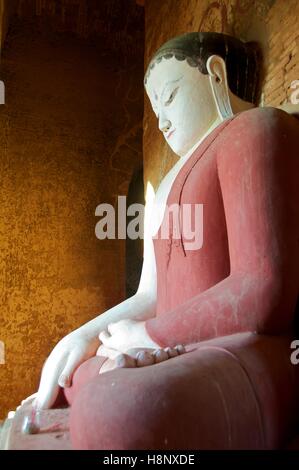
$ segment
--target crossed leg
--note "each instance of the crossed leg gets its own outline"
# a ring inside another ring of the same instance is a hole
[[[99,367],[96,363],[94,376],[89,378],[74,397],[70,415],[70,429],[73,448],[79,449],[213,449],[270,449],[279,448],[289,436],[298,408],[298,376],[289,360],[289,339],[262,336],[245,333],[215,339],[198,344],[185,354],[145,367],[117,368],[99,376]]]

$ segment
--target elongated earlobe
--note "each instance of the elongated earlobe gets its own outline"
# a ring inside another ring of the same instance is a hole
[[[209,78],[219,116],[223,120],[233,116],[233,113],[230,101],[229,95],[229,91],[227,79],[226,66],[224,61],[221,57],[216,55],[209,56],[206,66],[209,74]]]

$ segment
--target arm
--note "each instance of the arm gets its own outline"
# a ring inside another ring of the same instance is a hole
[[[89,322],[79,329],[91,336],[95,335],[98,336],[100,331],[105,330],[110,323],[114,323],[124,319],[137,320],[147,320],[155,315],[156,307],[156,267],[153,243],[151,233],[151,226],[150,221],[153,208],[153,201],[149,200],[145,207],[144,230],[144,242],[143,263],[141,276],[137,293]]]
[[[196,342],[211,337],[249,330],[265,333],[282,333],[290,327],[298,291],[299,262],[298,247],[298,133],[299,127],[296,120],[277,110],[270,108],[261,110],[252,110],[239,116],[222,136],[218,148],[218,172],[226,217],[230,254],[231,272],[228,277],[208,290],[194,297],[171,312],[146,321],[146,329],[151,338],[162,346]]]
[[[143,320],[136,322],[138,329],[138,334],[144,330],[144,320],[151,318],[155,315],[156,297],[156,267],[154,255],[153,244],[150,234],[148,224],[145,224],[144,259],[142,273],[139,287],[135,295],[100,315],[64,337],[55,347],[47,359],[43,368],[39,389],[37,395],[36,405],[40,408],[50,408],[55,401],[59,391],[59,386],[63,387],[67,387],[71,385],[72,377],[76,369],[85,361],[96,354],[96,352],[100,345],[99,334],[107,329],[109,330],[109,325],[124,319],[131,320]],[[152,347],[155,343],[148,337],[144,346]],[[146,209],[146,219],[148,220],[147,211]]]

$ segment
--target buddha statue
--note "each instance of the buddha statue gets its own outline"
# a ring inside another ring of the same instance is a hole
[[[276,448],[283,445],[295,430],[297,412],[298,376],[289,360],[294,314],[298,293],[299,263],[298,230],[298,141],[299,123],[294,117],[279,109],[257,107],[259,67],[257,49],[230,36],[214,33],[188,33],[168,41],[155,54],[146,71],[145,88],[164,138],[179,158],[161,182],[147,216],[144,239],[144,261],[139,287],[136,294],[69,334],[58,343],[44,365],[39,390],[32,405],[45,409],[53,406],[61,389],[71,407],[70,429],[74,447],[84,449],[209,449]],[[166,220],[166,209],[173,204],[189,205],[194,222],[196,204],[203,207],[203,246],[192,248],[184,232],[175,238],[173,223]]]

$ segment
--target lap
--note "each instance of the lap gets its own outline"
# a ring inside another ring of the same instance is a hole
[[[289,365],[286,361],[290,343],[286,339],[262,337],[251,334],[241,334],[216,339],[189,346],[189,352],[160,364],[134,369],[118,369],[99,376],[99,359],[94,358],[78,370],[76,380],[82,384],[83,376],[86,380],[74,399],[71,414],[71,433],[74,446],[78,448],[100,449],[161,448],[201,448],[205,449],[224,448],[266,448],[276,445],[288,428],[294,409],[295,389]],[[283,417],[277,417],[277,401],[281,400],[279,408],[283,410]]]
[[[67,401],[70,406],[73,402],[76,396],[83,386],[89,383],[94,378],[98,377],[100,369],[106,360],[106,358],[99,356],[95,356],[86,361],[80,365],[74,374],[72,382],[72,387],[64,389],[64,394]]]

